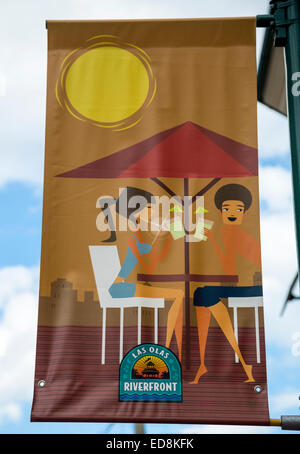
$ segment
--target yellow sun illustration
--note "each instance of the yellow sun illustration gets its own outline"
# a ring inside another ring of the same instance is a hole
[[[129,127],[139,122],[146,107],[152,102],[156,89],[156,82],[151,68],[149,55],[140,48],[132,44],[123,42],[113,36],[101,35],[89,39],[84,47],[73,51],[64,59],[56,88],[56,96],[61,106],[66,108],[74,117],[80,120],[89,122],[97,126],[121,130]]]

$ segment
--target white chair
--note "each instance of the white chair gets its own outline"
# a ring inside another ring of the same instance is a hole
[[[164,308],[164,298],[150,298],[138,297],[114,298],[109,294],[109,289],[119,272],[121,267],[116,245],[104,246],[89,246],[89,249],[100,305],[103,311],[102,316],[102,356],[101,363],[105,365],[105,351],[106,329],[106,308],[120,308],[120,352],[119,357],[121,363],[123,356],[123,341],[124,319],[124,308],[133,307],[138,307],[138,330],[137,343],[141,345],[141,311],[142,307],[154,309],[154,343],[158,344],[158,308]]]
[[[257,363],[261,362],[260,351],[260,347],[259,324],[259,319],[258,308],[263,306],[263,299],[262,295],[257,297],[228,297],[228,307],[233,308],[234,324],[234,328],[235,336],[238,343],[238,323],[237,308],[254,308],[255,316],[256,343]],[[239,361],[237,354],[235,354],[235,362],[238,363]]]

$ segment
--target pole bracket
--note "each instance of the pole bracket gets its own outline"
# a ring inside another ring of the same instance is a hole
[[[293,24],[299,21],[299,17],[293,17],[293,6],[296,6],[298,4],[298,0],[270,0],[270,14],[274,16],[274,21],[271,27],[274,33],[274,41],[273,45],[276,47],[286,47],[287,41],[288,27]]]
[[[281,416],[281,424],[282,430],[300,430],[300,416],[291,416],[285,415],[287,416]]]
[[[287,43],[287,28],[290,24],[287,24],[287,18],[286,9],[288,6],[289,1],[285,1],[271,0],[270,3],[270,11],[274,16],[274,40],[273,45],[276,47],[284,47]]]

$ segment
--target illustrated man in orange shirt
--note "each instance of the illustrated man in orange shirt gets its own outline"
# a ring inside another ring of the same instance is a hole
[[[220,212],[222,217],[223,225],[221,232],[223,243],[223,248],[220,247],[211,231],[206,231],[206,234],[211,241],[215,248],[225,274],[232,275],[236,275],[236,269],[235,265],[236,255],[239,254],[257,266],[258,270],[261,270],[260,247],[259,243],[249,234],[242,229],[241,225],[252,203],[252,196],[249,190],[244,186],[237,184],[229,184],[219,188],[215,195],[215,205]],[[235,287],[221,286],[207,286],[197,288],[194,294],[194,303],[196,309],[200,356],[200,366],[193,381],[190,383],[196,384],[199,380],[207,371],[205,363],[205,355],[207,336],[210,323],[211,314],[213,315],[239,359],[247,377],[246,382],[255,382],[252,373],[252,365],[247,365],[244,360],[235,337],[230,317],[227,308],[221,300],[221,298],[235,297],[247,297],[262,296],[262,286],[239,286]]]

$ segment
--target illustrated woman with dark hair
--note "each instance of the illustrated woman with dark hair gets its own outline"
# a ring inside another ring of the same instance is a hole
[[[120,298],[125,297],[163,298],[175,300],[169,310],[167,324],[166,347],[169,348],[173,333],[175,333],[178,349],[178,356],[181,360],[182,334],[183,312],[183,302],[184,292],[179,289],[160,288],[129,282],[126,280],[138,263],[141,265],[146,273],[151,274],[154,272],[159,262],[163,260],[168,253],[172,240],[172,236],[168,232],[166,242],[161,247],[161,241],[165,232],[161,229],[152,243],[147,236],[147,231],[142,231],[140,227],[142,222],[151,222],[151,205],[155,200],[152,194],[144,190],[132,187],[127,187],[122,192],[116,202],[116,210],[119,215],[126,217],[135,224],[135,231],[131,233],[125,258],[118,275],[109,290],[112,297]]]
[[[219,188],[215,195],[215,204],[221,215],[223,223],[221,234],[223,242],[223,248],[220,247],[211,231],[207,230],[206,234],[214,246],[223,268],[225,274],[232,275],[236,274],[235,262],[237,254],[241,255],[252,263],[256,265],[259,270],[261,269],[260,247],[258,242],[249,234],[240,227],[252,203],[252,196],[249,190],[244,186],[237,184],[229,184]],[[227,307],[222,303],[221,298],[236,297],[249,297],[262,296],[262,286],[242,286],[238,287],[218,286],[206,286],[197,288],[194,294],[194,303],[196,310],[200,356],[200,366],[192,383],[198,383],[200,377],[206,373],[207,369],[205,363],[205,355],[207,336],[210,323],[211,314],[213,315],[233,349],[237,355],[246,374],[247,378],[246,382],[251,382],[255,381],[252,374],[252,365],[247,365],[240,351],[234,332]]]

